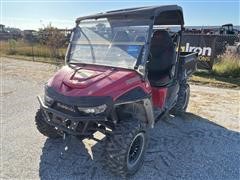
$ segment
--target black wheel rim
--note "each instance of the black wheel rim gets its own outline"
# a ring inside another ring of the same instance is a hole
[[[133,140],[129,148],[128,153],[127,160],[127,164],[128,168],[134,168],[135,165],[137,165],[142,156],[143,151],[145,144],[145,137],[143,132],[142,132],[138,134],[137,134]]]

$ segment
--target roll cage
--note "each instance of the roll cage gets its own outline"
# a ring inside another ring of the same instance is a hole
[[[150,23],[149,26],[149,30],[148,35],[144,49],[144,52],[142,52],[141,62],[136,62],[134,69],[144,76],[145,74],[145,68],[148,58],[150,50],[151,38],[152,33],[153,34],[154,30],[153,26],[160,25],[177,25],[181,27],[181,29],[178,33],[179,37],[177,45],[177,49],[180,49],[181,39],[181,33],[184,28],[184,21],[182,9],[180,6],[174,5],[169,5],[165,6],[154,6],[135,8],[124,9],[105,12],[106,13],[100,13],[93,15],[86,16],[80,17],[76,19],[76,26],[78,26],[81,21],[91,19],[108,18],[112,20],[125,19],[139,19],[146,20]],[[67,53],[66,58],[66,63],[69,64],[68,61],[69,58]],[[178,50],[176,58],[178,59],[179,57],[179,52]],[[68,52],[70,47],[71,46],[69,46],[67,51]]]

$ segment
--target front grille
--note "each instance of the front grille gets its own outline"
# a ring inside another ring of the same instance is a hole
[[[56,101],[56,103],[55,101],[52,107],[54,109],[64,113],[67,114],[74,116],[80,115],[79,114],[77,108],[73,106],[65,104],[65,103],[60,102]]]
[[[89,116],[89,114],[79,111],[76,106],[67,105],[67,104],[57,101],[56,100],[52,106],[52,108],[59,111],[72,116]],[[61,104],[60,106],[58,105]]]

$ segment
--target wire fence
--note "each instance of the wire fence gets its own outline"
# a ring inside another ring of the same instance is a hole
[[[1,47],[0,52],[1,54],[10,55],[23,56],[30,57],[28,58],[33,60],[31,61],[35,61],[39,59],[42,59],[42,61],[52,61],[56,63],[59,63],[64,61],[64,59],[67,47],[59,48],[57,49],[51,48],[45,45],[38,43],[33,43],[25,42],[22,40],[16,40],[10,39],[12,40],[5,41],[1,41]]]

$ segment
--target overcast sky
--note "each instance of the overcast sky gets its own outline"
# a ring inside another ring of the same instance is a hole
[[[103,0],[88,1],[72,0],[68,1],[42,0],[43,1],[35,0],[27,0],[23,1],[19,0],[0,0],[1,10],[0,8],[1,14],[0,24],[4,24],[7,26],[16,27],[22,29],[37,29],[45,26],[51,22],[52,25],[61,28],[70,28],[74,26],[74,22],[77,17],[94,13],[111,10],[134,7],[143,6],[175,4],[182,6],[184,12],[185,24],[188,25],[196,25],[200,26],[205,25],[221,25],[227,23],[232,23],[235,25],[239,25],[240,10],[240,5],[239,0],[190,0],[176,1],[170,0],[166,1],[146,0],[143,1],[139,0],[126,1],[128,0],[117,1]]]

